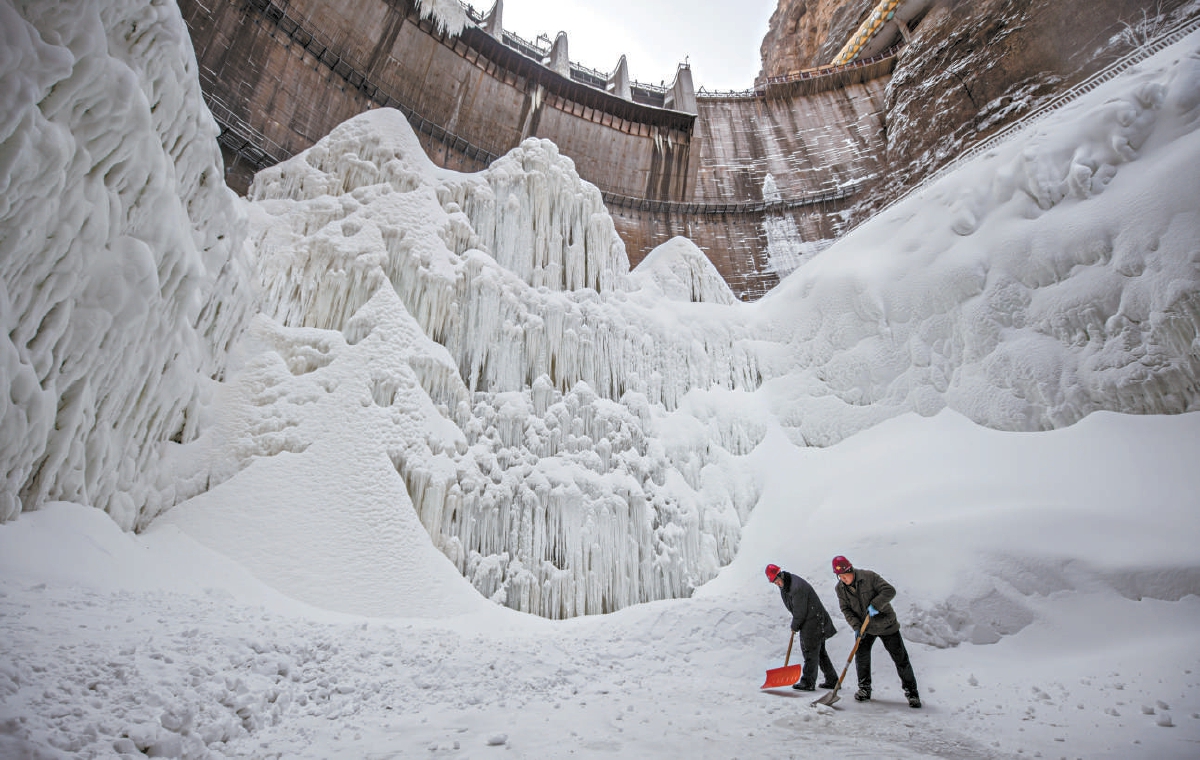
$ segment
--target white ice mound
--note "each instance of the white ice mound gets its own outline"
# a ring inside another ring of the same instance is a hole
[[[224,183],[216,126],[203,103],[187,31],[175,4],[114,0],[102,4],[0,3],[0,293],[0,521],[58,498],[105,508],[124,529],[143,524],[177,497],[172,484],[157,485],[159,450],[168,440],[185,441],[195,436],[202,381],[221,372],[227,350],[253,307],[245,265],[240,213]]]
[[[336,432],[279,422],[339,402],[320,390],[357,365],[359,394],[388,411],[352,449],[389,463],[403,479],[410,503],[436,544],[483,595],[518,609],[559,617],[610,611],[641,601],[681,596],[713,576],[736,552],[739,518],[753,507],[754,491],[733,475],[732,457],[705,437],[704,425],[673,422],[656,431],[657,421],[694,389],[752,390],[757,379],[754,357],[743,343],[738,304],[696,247],[682,240],[667,247],[642,275],[630,276],[624,249],[597,189],[579,178],[572,163],[548,141],[529,139],[484,171],[471,175],[438,169],[429,161],[403,115],[383,108],[348,120],[310,150],[257,176],[252,186],[250,215],[267,315],[280,323],[265,356],[276,352],[306,390],[272,391],[270,404],[245,404],[243,419],[222,435],[250,443],[211,476],[217,483],[258,457],[308,453]],[[381,353],[359,353],[357,346],[403,324],[426,342],[392,369]],[[763,435],[759,424],[746,434],[716,411],[711,425],[743,448]],[[255,389],[264,384],[249,367],[234,382]],[[317,405],[308,412],[276,400],[289,397]],[[385,295],[404,307],[397,314],[377,307]],[[332,347],[344,340],[353,349],[305,348],[311,340]],[[353,405],[342,414],[375,414]]]
[[[761,305],[786,331],[792,369],[768,384],[798,441],[830,444],[901,409],[931,414],[946,405],[991,428],[1039,431],[1064,426],[1100,409],[1134,413],[1175,413],[1200,409],[1200,174],[1191,169],[1200,164],[1200,59],[1186,43],[1149,60],[880,216],[808,263],[764,298]]]
[[[646,289],[656,288],[664,298],[677,301],[729,304],[736,300],[732,292],[713,264],[691,240],[677,236],[653,249],[634,270],[630,279]]]

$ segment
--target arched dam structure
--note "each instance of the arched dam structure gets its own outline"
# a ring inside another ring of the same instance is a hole
[[[746,301],[762,296],[807,255],[823,248],[844,230],[844,213],[859,188],[881,170],[884,148],[884,94],[895,60],[894,47],[852,62],[765,81],[745,92],[695,93],[687,65],[681,65],[671,86],[650,87],[630,81],[623,57],[611,75],[569,62],[564,34],[550,47],[531,43],[502,30],[499,2],[486,17],[468,10],[469,21],[458,34],[450,34],[406,0],[178,0],[194,46],[206,99],[221,128],[229,186],[243,193],[255,172],[309,147],[343,121],[369,108],[390,107],[404,111],[432,159],[442,167],[476,172],[529,137],[549,138],[604,195],[633,266],[656,246],[679,234],[702,248],[738,296]]]

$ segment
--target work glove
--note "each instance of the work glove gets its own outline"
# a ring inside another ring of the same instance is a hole
[[[872,605],[868,605],[867,609],[869,616],[873,617],[879,614],[879,611]]]

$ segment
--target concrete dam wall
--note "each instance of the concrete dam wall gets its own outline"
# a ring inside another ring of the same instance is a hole
[[[405,113],[431,158],[442,167],[476,172],[530,136],[552,139],[574,161],[579,174],[602,190],[633,265],[672,235],[686,235],[705,251],[739,298],[759,298],[802,260],[841,234],[842,215],[858,187],[878,171],[884,150],[883,97],[894,60],[887,56],[815,76],[768,83],[752,92],[695,96],[695,113],[674,109],[664,91],[635,84],[630,95],[605,91],[601,77],[579,82],[542,62],[540,50],[504,32],[499,38],[470,23],[458,36],[446,35],[406,0],[178,0],[196,51],[202,87],[219,125],[230,187],[244,193],[254,172],[306,149],[343,121],[369,108],[394,107]]]

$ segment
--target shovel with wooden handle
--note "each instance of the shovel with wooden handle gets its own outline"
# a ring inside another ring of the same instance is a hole
[[[830,706],[839,700],[838,692],[843,681],[846,675],[867,627],[870,621],[870,616],[866,615],[864,620],[849,656],[846,664],[837,683],[833,689],[825,695],[811,703],[814,706],[819,704]]]
[[[799,680],[802,672],[802,665],[788,666],[796,632],[792,632],[787,651],[784,667],[767,670],[765,683],[759,689],[777,688],[794,684]]]

